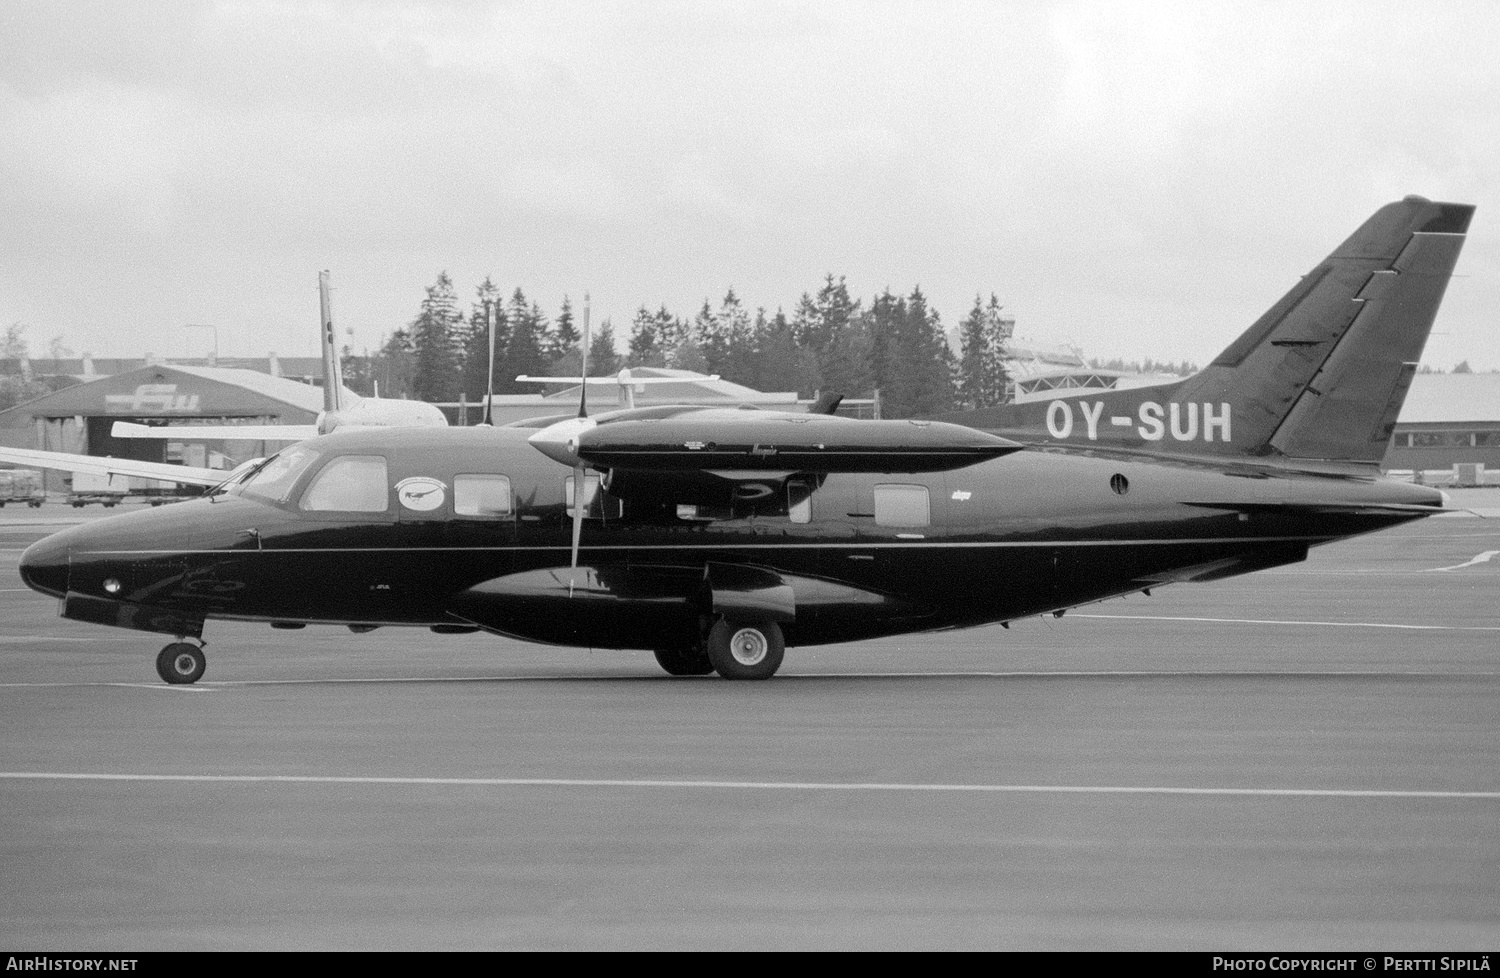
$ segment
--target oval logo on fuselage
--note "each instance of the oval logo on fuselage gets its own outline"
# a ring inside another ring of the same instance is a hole
[[[429,477],[417,476],[404,479],[396,485],[397,497],[403,507],[416,511],[431,511],[441,506],[445,498],[445,485],[442,481]]]

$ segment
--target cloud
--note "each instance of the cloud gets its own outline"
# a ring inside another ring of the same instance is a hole
[[[311,348],[306,282],[317,267],[333,268],[344,314],[374,341],[413,316],[423,286],[446,267],[464,291],[488,273],[554,307],[564,293],[594,292],[596,311],[624,322],[640,303],[686,311],[733,284],[750,305],[790,306],[831,270],[862,294],[920,284],[951,323],[979,292],[996,291],[1033,335],[1075,339],[1096,354],[1207,359],[1379,204],[1412,191],[1483,205],[1445,317],[1463,316],[1468,360],[1499,365],[1481,319],[1500,294],[1494,271],[1500,240],[1485,230],[1500,150],[1500,10],[1488,4],[830,3],[415,3],[186,2],[174,4],[15,4],[0,10],[0,202],[22,227],[0,232],[0,318],[68,334],[73,346],[140,348],[163,323],[221,321],[222,340],[286,350]]]

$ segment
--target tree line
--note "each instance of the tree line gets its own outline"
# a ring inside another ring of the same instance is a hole
[[[961,354],[953,356],[939,317],[918,286],[903,296],[886,289],[866,302],[851,295],[843,277],[828,275],[816,293],[804,293],[789,316],[782,308],[750,307],[730,288],[716,306],[707,299],[691,318],[641,305],[631,322],[625,355],[618,353],[614,325],[607,317],[592,330],[588,369],[591,376],[611,375],[626,365],[696,370],[764,391],[791,391],[806,399],[821,391],[837,391],[852,397],[869,397],[878,389],[885,417],[912,417],[999,403],[1006,398],[1007,380],[1003,360],[1011,326],[995,296],[979,297],[959,327]],[[579,376],[581,356],[579,310],[566,295],[553,318],[518,287],[507,298],[489,277],[479,285],[465,313],[446,271],[428,288],[415,319],[385,340],[376,354],[360,357],[345,349],[345,383],[359,392],[443,402],[482,399],[490,363],[486,316],[494,318],[494,389],[497,394],[536,392],[536,388],[515,382],[516,375]]]

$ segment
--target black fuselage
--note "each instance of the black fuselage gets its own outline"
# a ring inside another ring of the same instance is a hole
[[[200,635],[205,619],[479,628],[531,640],[603,648],[660,648],[693,643],[715,610],[764,608],[781,626],[789,647],[986,623],[1052,612],[1174,581],[1211,580],[1303,559],[1308,547],[1415,519],[1443,504],[1436,490],[1347,475],[1301,473],[1264,464],[1032,449],[947,472],[745,476],[718,505],[665,479],[656,495],[638,489],[622,498],[601,491],[586,510],[577,570],[570,570],[572,529],[566,486],[574,471],[540,455],[525,440],[529,430],[477,428],[343,432],[303,443],[320,454],[281,502],[239,490],[81,525],[38,542],[23,555],[22,574],[28,586],[61,597],[66,617],[171,634]],[[298,501],[323,466],[344,455],[385,458],[388,508],[381,512],[306,511]],[[505,514],[463,515],[454,510],[454,477],[478,474],[507,476],[513,501]],[[396,487],[406,479],[447,486],[442,506],[408,509]]]

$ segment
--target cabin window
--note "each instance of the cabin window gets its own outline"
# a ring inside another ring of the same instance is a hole
[[[257,470],[246,476],[240,484],[241,495],[278,503],[286,502],[294,485],[300,477],[319,457],[317,453],[305,448],[292,447],[271,457]]]
[[[599,476],[594,474],[586,474],[584,478],[584,490],[583,499],[585,515],[593,504],[598,494],[600,482]],[[564,482],[564,491],[567,515],[571,518],[574,514],[574,500],[575,496],[574,477],[569,476]]]
[[[924,527],[930,525],[930,506],[928,489],[924,486],[899,484],[879,484],[874,487],[874,499],[875,521],[879,526],[900,527]]]
[[[336,458],[327,464],[315,478],[303,495],[300,507],[306,511],[368,512],[385,512],[388,507],[387,470],[385,457],[350,455]]]
[[[512,511],[511,482],[507,476],[491,474],[460,474],[453,477],[454,514],[461,516],[497,517],[510,515]]]
[[[796,524],[806,524],[811,522],[811,488],[804,480],[788,480],[786,485],[787,499],[787,511],[790,522]]]

